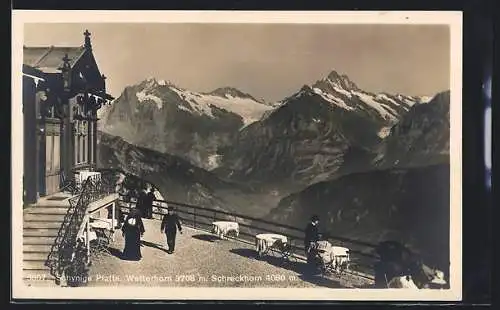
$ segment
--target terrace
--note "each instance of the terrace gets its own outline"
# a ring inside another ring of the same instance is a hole
[[[119,178],[119,173],[115,171],[102,171],[99,175],[87,177],[78,194],[68,199],[69,205],[55,236],[51,241],[50,251],[42,269],[48,270],[55,283],[63,286],[72,285],[102,286],[139,285],[165,286],[288,287],[366,287],[373,283],[372,268],[375,257],[370,252],[373,246],[364,242],[337,237],[329,239],[333,245],[350,248],[351,267],[342,274],[310,275],[306,271],[303,244],[303,230],[294,227],[206,207],[196,206],[161,200],[155,200],[153,219],[144,219],[146,232],[141,241],[142,260],[138,261],[127,261],[120,258],[124,243],[116,218],[117,211],[127,212],[134,207],[134,202],[124,203],[115,190],[115,185]],[[255,236],[262,233],[274,233],[286,236],[294,254],[287,259],[272,254],[259,257],[255,248]],[[165,236],[160,230],[160,220],[167,206],[175,206],[184,226],[184,234],[178,234],[176,252],[172,255],[167,254]],[[89,238],[92,224],[97,220],[109,221],[109,243],[97,252],[92,249]],[[228,221],[237,222],[240,228],[239,235],[221,239],[211,232],[214,221]],[[32,271],[30,285],[38,285],[36,276]]]

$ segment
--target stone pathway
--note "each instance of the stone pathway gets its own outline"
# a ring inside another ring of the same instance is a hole
[[[206,232],[184,227],[184,233],[177,235],[176,249],[174,254],[166,254],[166,236],[160,232],[160,222],[156,220],[144,220],[145,232],[142,242],[141,250],[143,258],[139,261],[124,261],[120,257],[124,244],[124,240],[120,231],[115,231],[115,241],[111,247],[111,255],[106,255],[94,261],[89,273],[88,286],[143,286],[214,287],[320,287],[341,288],[347,285],[346,281],[330,279],[319,276],[304,276],[305,263],[300,261],[287,263],[276,257],[270,257],[259,259],[255,257],[255,251],[252,245],[233,240],[220,240],[211,234]]]

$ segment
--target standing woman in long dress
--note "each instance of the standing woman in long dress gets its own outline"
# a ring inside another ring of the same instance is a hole
[[[127,260],[140,260],[142,257],[140,247],[140,239],[145,231],[141,216],[137,209],[131,209],[129,214],[126,219],[122,227],[122,233],[125,238],[125,245],[122,257]]]

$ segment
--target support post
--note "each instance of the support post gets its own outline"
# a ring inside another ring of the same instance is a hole
[[[113,242],[114,240],[114,230],[116,225],[115,224],[115,220],[116,212],[115,210],[116,206],[116,202],[113,202],[112,205],[112,222],[111,220],[112,227],[111,231],[113,232],[112,237]]]
[[[87,256],[90,263],[91,258],[90,257],[90,227],[88,218],[87,217],[86,226],[86,240]]]
[[[193,225],[196,230],[196,208],[193,208],[193,218],[194,216],[193,221]]]

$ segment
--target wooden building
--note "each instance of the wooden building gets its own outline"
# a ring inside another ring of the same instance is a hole
[[[23,47],[23,103],[24,125],[24,203],[35,203],[39,197],[59,192],[64,181],[71,180],[79,170],[91,170],[96,167],[97,149],[97,111],[105,104],[110,104],[113,97],[106,93],[105,76],[100,72],[93,54],[89,31],[84,31],[84,45],[77,47]]]

